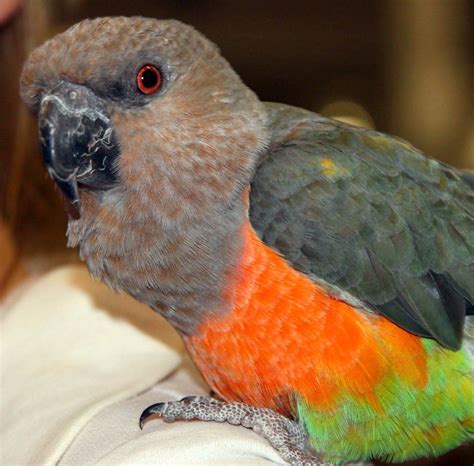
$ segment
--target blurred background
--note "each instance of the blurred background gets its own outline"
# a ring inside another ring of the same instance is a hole
[[[474,2],[469,0],[334,0],[330,1],[274,0],[270,2],[250,0],[229,1],[209,0],[117,0],[113,2],[98,0],[0,0],[3,12],[0,18],[0,214],[20,252],[32,267],[44,263],[31,260],[46,255],[48,264],[75,258],[75,251],[65,252],[65,214],[51,182],[46,178],[39,155],[35,123],[20,103],[18,95],[18,79],[22,64],[29,51],[50,36],[85,18],[107,15],[142,15],[160,18],[176,18],[193,25],[215,42],[246,83],[263,99],[296,105],[356,124],[375,128],[407,139],[431,156],[458,167],[474,167]]]
[[[30,51],[47,38],[84,18],[109,15],[141,15],[162,18],[175,18],[193,25],[216,43],[247,85],[264,100],[282,102],[302,107],[358,125],[373,128],[405,138],[431,156],[458,167],[474,169],[474,0],[307,0],[238,1],[208,0],[29,0],[0,0],[0,295],[19,277],[47,269],[57,264],[77,260],[76,251],[68,251],[65,246],[66,215],[52,184],[46,177],[39,154],[35,123],[20,102],[18,95],[18,81],[23,61]],[[473,464],[465,452],[464,457],[445,462],[416,464]]]

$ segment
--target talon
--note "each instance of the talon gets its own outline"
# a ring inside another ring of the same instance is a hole
[[[156,414],[162,414],[164,411],[167,403],[165,402],[162,402],[151,405],[144,410],[141,415],[139,421],[139,426],[142,431],[143,427],[143,426],[146,421],[151,415]]]

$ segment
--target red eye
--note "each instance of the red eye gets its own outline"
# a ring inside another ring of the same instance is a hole
[[[161,85],[161,74],[159,70],[153,65],[148,64],[141,67],[137,74],[137,84],[138,88],[142,93],[147,95],[155,93],[159,89]]]

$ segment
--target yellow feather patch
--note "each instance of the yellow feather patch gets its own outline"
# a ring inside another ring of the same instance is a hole
[[[348,170],[346,168],[339,165],[331,159],[327,158],[323,158],[319,160],[319,162],[322,168],[322,174],[329,178],[340,177],[344,176],[348,174]]]

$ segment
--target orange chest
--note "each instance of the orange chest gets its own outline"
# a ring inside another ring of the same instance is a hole
[[[289,415],[292,408],[292,397],[296,393],[322,408],[331,406],[344,389],[370,394],[374,387],[393,366],[390,356],[391,347],[398,352],[412,352],[409,359],[413,360],[413,353],[423,351],[418,339],[378,316],[366,314],[331,296],[309,278],[295,270],[275,252],[263,244],[249,226],[245,231],[245,246],[236,280],[226,292],[226,297],[232,305],[230,312],[204,322],[199,329],[199,336],[187,337],[185,341],[193,359],[211,387],[225,399],[242,401],[259,406],[266,406]],[[404,367],[404,371],[413,371],[412,377],[420,378],[418,369]]]

